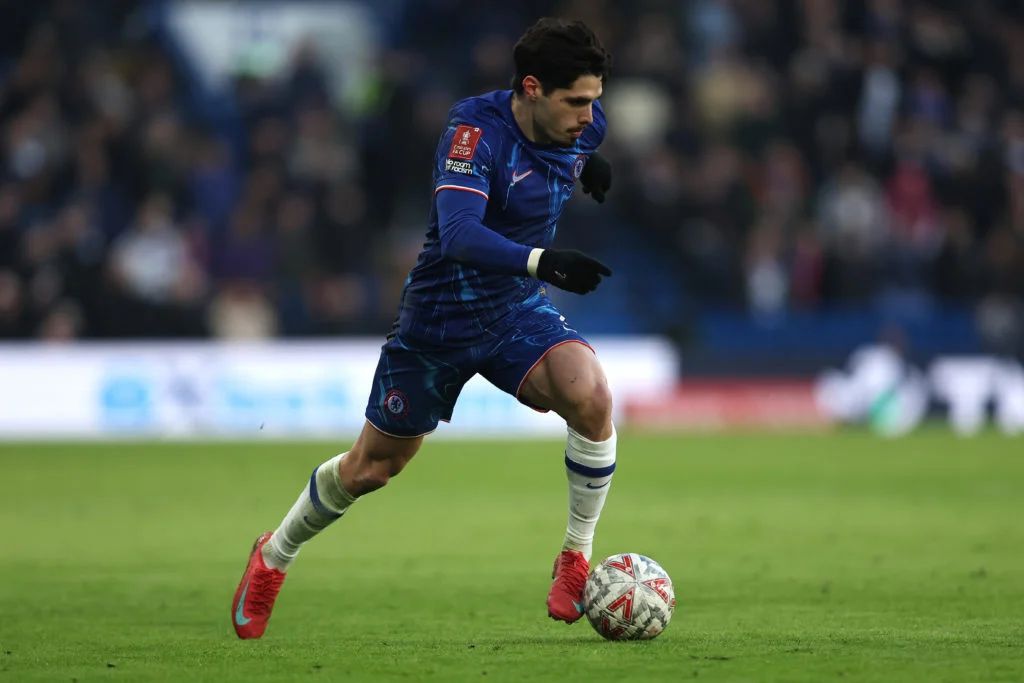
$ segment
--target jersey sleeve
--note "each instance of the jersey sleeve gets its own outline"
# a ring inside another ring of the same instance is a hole
[[[489,196],[491,172],[496,151],[496,136],[489,134],[486,127],[473,123],[461,122],[454,116],[439,143],[434,173],[434,193],[441,251],[445,257],[485,271],[517,275],[527,275],[527,261],[532,248],[510,240],[487,227],[483,222]]]
[[[436,154],[434,173],[434,194],[443,190],[453,190],[469,192],[489,198],[490,178],[493,166],[495,136],[477,124],[450,122],[439,143]]]
[[[532,248],[510,240],[481,223],[486,209],[487,200],[473,192],[444,190],[435,195],[442,254],[447,258],[490,272],[523,276],[528,274],[527,264]]]

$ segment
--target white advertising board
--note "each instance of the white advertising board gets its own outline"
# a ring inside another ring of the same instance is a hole
[[[69,346],[44,346],[32,344],[0,344],[0,438],[96,438],[119,437],[166,438],[214,437],[247,438],[277,437],[304,438],[351,436],[360,430],[382,340],[345,340],[325,342],[278,342],[259,344],[189,343],[88,343]],[[441,423],[438,435],[554,435],[564,432],[564,424],[557,416],[541,414],[522,405],[477,376],[462,391],[450,425]],[[668,343],[654,338],[600,338],[594,341],[619,406],[634,395],[669,390],[675,383],[676,354]]]

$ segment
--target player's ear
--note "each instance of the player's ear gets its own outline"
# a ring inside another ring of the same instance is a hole
[[[527,75],[522,82],[524,94],[529,101],[536,101],[539,96],[543,94],[541,83],[535,76]]]

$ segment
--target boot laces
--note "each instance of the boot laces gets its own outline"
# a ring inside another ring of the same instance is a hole
[[[564,552],[559,557],[556,573],[557,580],[574,596],[578,596],[583,593],[589,569],[585,558],[580,553]]]
[[[252,586],[254,590],[250,594],[249,602],[254,612],[262,615],[270,612],[285,577],[283,573],[271,569],[266,571],[254,571],[252,578]]]

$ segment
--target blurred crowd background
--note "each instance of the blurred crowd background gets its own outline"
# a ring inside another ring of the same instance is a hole
[[[453,101],[509,85],[514,40],[540,15],[584,18],[615,56],[603,101],[611,127],[604,151],[616,167],[613,189],[603,206],[578,192],[559,228],[558,244],[594,252],[616,272],[592,297],[558,296],[567,314],[584,332],[668,334],[691,354],[749,346],[791,353],[804,345],[843,351],[882,332],[927,350],[986,350],[1009,355],[1024,353],[1024,10],[1015,0],[778,0],[601,1],[500,3],[442,0],[324,3],[4,2],[0,43],[0,339],[383,335],[391,325],[402,284],[426,233],[432,156]],[[274,33],[298,5],[311,12],[343,12],[359,54],[344,50],[354,42],[314,31],[287,41]],[[181,31],[203,13],[230,11],[235,32]],[[211,79],[208,56],[216,47],[227,64],[226,79]]]

